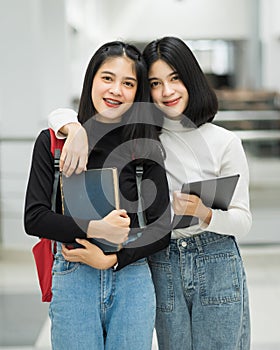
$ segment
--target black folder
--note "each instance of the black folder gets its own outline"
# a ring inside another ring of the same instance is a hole
[[[101,219],[115,209],[119,209],[119,189],[117,168],[105,168],[101,169],[91,169],[78,175],[74,174],[69,177],[62,175],[61,176],[62,213],[74,218],[90,220],[96,220]],[[103,239],[96,239],[90,238],[89,241],[97,245],[106,253],[115,252],[121,249],[122,245],[109,242]],[[81,247],[78,243],[67,245],[72,248]]]
[[[200,181],[188,183],[183,183],[181,191],[183,193],[198,195],[206,206],[215,209],[227,210],[230,203],[237,184],[238,180],[240,176],[238,173],[234,175],[218,177]],[[175,215],[173,221],[173,229],[189,227],[198,224],[198,218],[196,217],[185,215]]]

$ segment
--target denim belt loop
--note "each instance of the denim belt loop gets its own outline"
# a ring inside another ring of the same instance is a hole
[[[200,254],[203,253],[202,245],[199,235],[194,235],[194,237],[198,250]]]
[[[167,247],[165,252],[166,256],[166,257],[169,261],[170,251],[170,245],[167,246],[169,247]]]

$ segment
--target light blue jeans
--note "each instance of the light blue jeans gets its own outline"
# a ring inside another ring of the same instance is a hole
[[[168,248],[151,256],[149,260],[156,292],[157,305],[156,324],[157,337],[160,350],[250,350],[250,324],[248,294],[246,278],[240,253],[234,238],[209,232],[204,233],[189,238],[173,240]]]
[[[111,269],[101,271],[80,263],[70,263],[66,262],[58,249],[53,268],[53,277],[52,286],[53,296],[49,312],[51,320],[51,338],[53,350],[132,350],[151,350],[155,317],[156,304],[154,288],[149,267],[146,259],[142,259],[116,272]]]

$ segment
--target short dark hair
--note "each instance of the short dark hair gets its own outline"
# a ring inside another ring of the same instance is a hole
[[[79,121],[83,124],[94,115],[97,113],[92,101],[91,93],[93,80],[97,71],[106,60],[113,57],[122,57],[126,56],[134,62],[137,80],[137,89],[134,102],[145,102],[149,101],[149,93],[147,77],[147,68],[140,51],[133,45],[118,41],[112,41],[101,46],[93,55],[89,63],[86,71],[79,105],[78,116]]]
[[[188,118],[183,118],[182,123],[185,126],[189,126],[188,119],[197,126],[199,126],[207,122],[211,122],[213,120],[218,109],[218,101],[215,92],[210,86],[200,66],[193,53],[183,40],[175,37],[163,37],[163,38],[155,40],[148,44],[143,51],[143,56],[149,69],[154,62],[160,59],[164,61],[176,71],[180,79],[188,91],[189,97],[189,103],[183,114]]]

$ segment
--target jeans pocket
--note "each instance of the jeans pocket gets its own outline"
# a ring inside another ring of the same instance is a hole
[[[70,262],[65,260],[62,256],[57,256],[59,257],[55,257],[52,271],[54,275],[65,275],[73,272],[77,270],[80,265],[80,263],[74,262]]]
[[[171,264],[167,262],[158,262],[154,260],[149,260],[149,265],[151,270],[153,282],[155,287],[156,297],[156,306],[158,310],[165,312],[169,312],[173,311],[174,305],[174,290],[173,286],[172,277]]]
[[[213,305],[226,304],[240,301],[241,299],[240,273],[239,262],[239,257],[232,253],[219,253],[211,255],[204,255],[197,257],[196,264],[198,272],[199,284],[200,298],[202,305]]]

